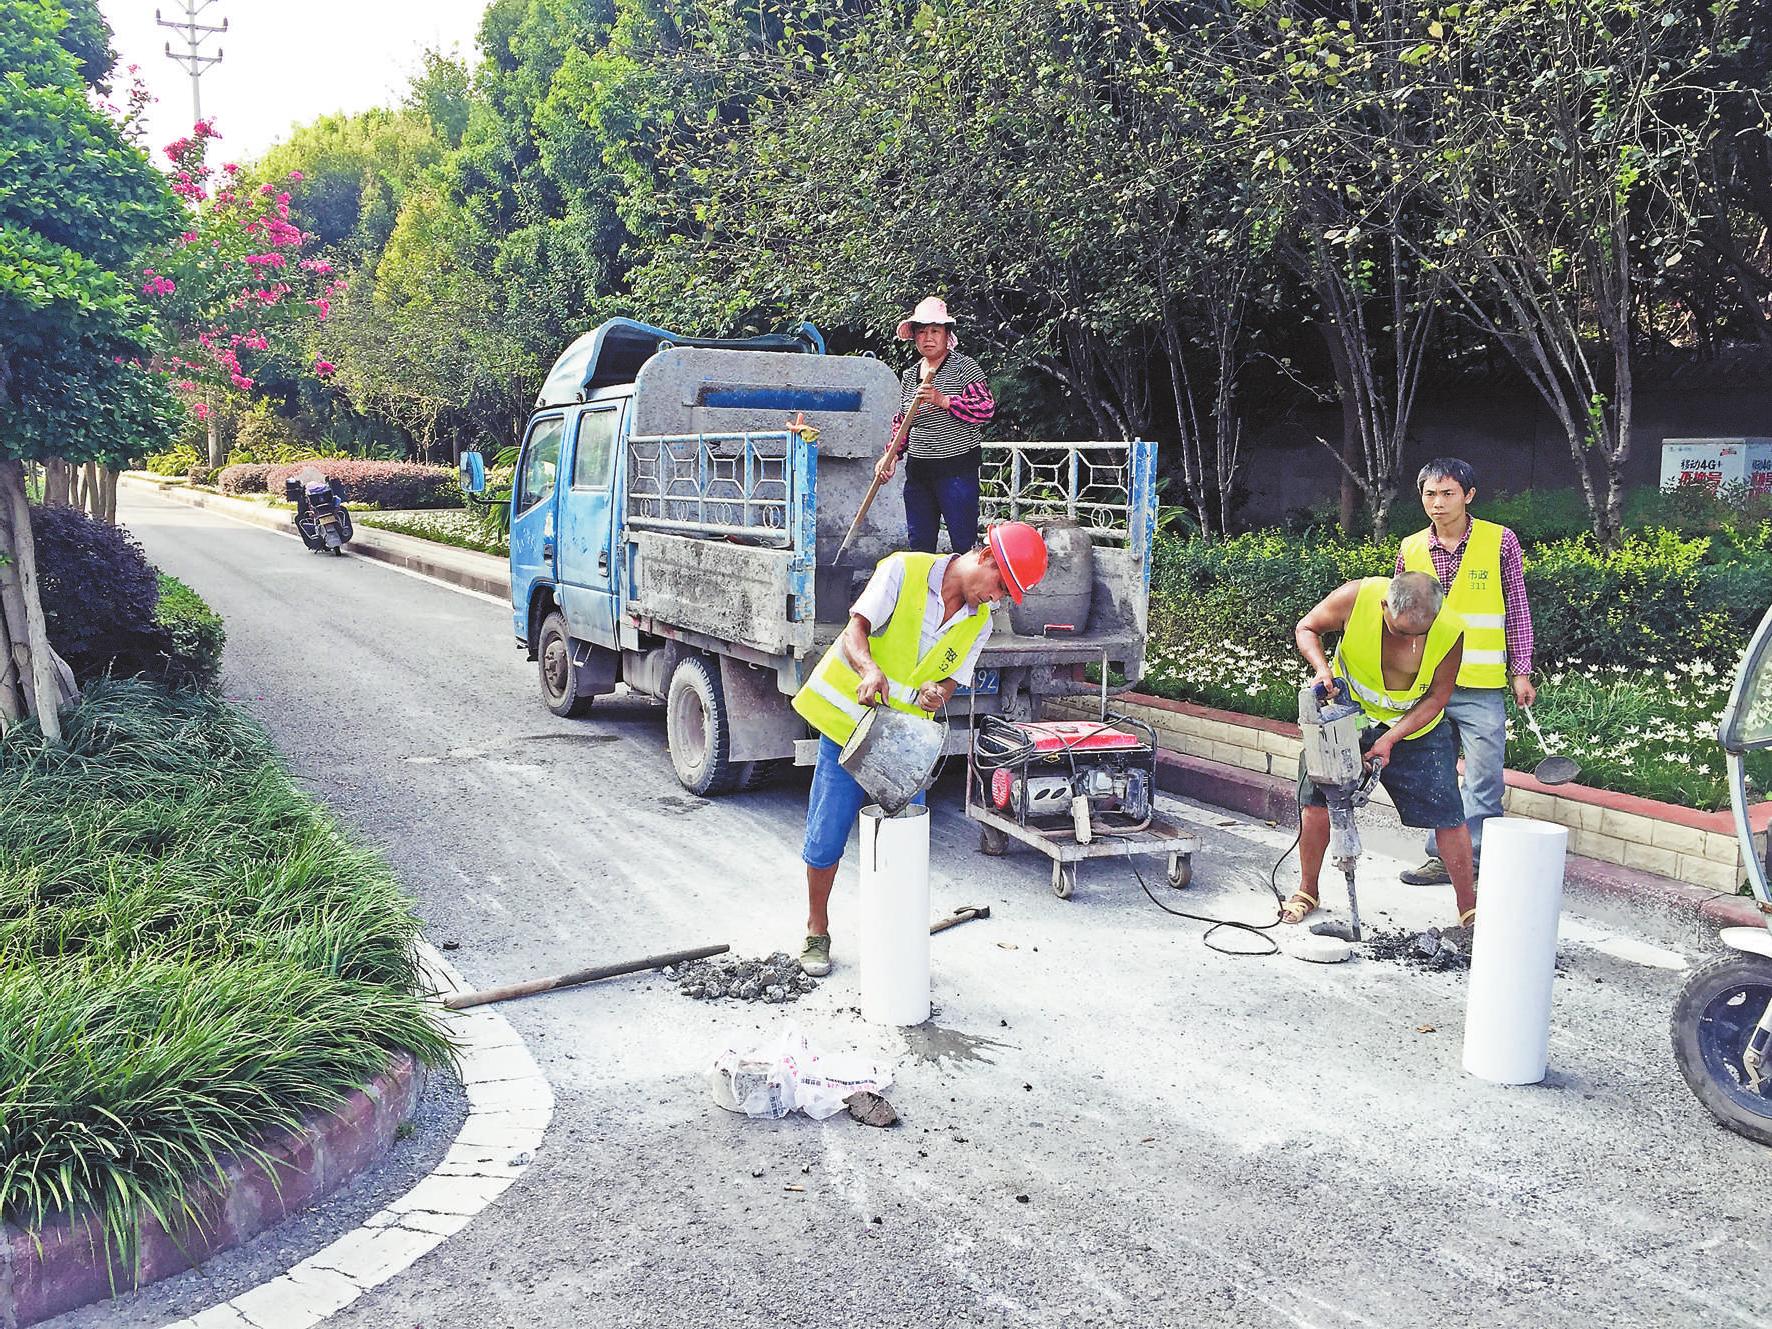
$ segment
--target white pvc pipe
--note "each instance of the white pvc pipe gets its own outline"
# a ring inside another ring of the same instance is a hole
[[[1485,821],[1478,893],[1478,911],[1468,988],[1463,1063],[1466,1072],[1495,1083],[1521,1085],[1542,1082],[1548,1069],[1548,1046],[1558,927],[1568,832],[1564,826],[1526,818],[1494,817]]]
[[[912,805],[896,816],[886,817],[878,806],[870,805],[860,813],[861,859],[859,950],[861,1013],[868,1022],[907,1027],[925,1022],[930,1016],[929,851],[929,819],[926,807]]]

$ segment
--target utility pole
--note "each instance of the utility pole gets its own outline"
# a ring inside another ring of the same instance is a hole
[[[191,81],[193,113],[193,123],[202,120],[200,81],[204,69],[223,60],[224,51],[218,46],[213,55],[201,53],[201,46],[210,36],[227,32],[228,20],[224,17],[219,26],[202,24],[196,20],[217,0],[182,0],[183,19],[166,20],[156,8],[156,24],[180,34],[185,50],[175,51],[169,41],[165,45],[165,55],[185,67]]]

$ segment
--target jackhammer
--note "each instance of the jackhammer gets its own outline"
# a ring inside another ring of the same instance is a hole
[[[1346,679],[1337,678],[1332,696],[1321,684],[1312,683],[1299,691],[1299,722],[1303,744],[1304,776],[1323,793],[1330,819],[1329,860],[1345,874],[1352,935],[1343,935],[1340,924],[1319,924],[1311,930],[1322,935],[1341,935],[1343,940],[1362,941],[1356,889],[1356,865],[1363,851],[1355,812],[1367,803],[1378,780],[1383,761],[1363,762],[1359,736],[1367,722],[1363,711],[1353,700]]]

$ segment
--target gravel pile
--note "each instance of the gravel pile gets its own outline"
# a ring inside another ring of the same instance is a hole
[[[1468,969],[1470,963],[1469,929],[1431,928],[1423,932],[1412,932],[1405,929],[1367,931],[1365,942],[1365,956],[1370,959],[1395,961],[1420,970],[1439,971]]]
[[[662,975],[676,984],[679,992],[697,1000],[732,999],[773,1003],[793,1002],[816,988],[816,981],[804,973],[796,960],[785,953],[779,952],[760,959],[724,956],[700,960],[665,968]]]

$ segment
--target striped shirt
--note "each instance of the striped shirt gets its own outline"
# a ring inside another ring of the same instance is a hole
[[[1523,575],[1523,553],[1516,534],[1504,527],[1500,543],[1499,562],[1505,610],[1505,630],[1509,676],[1532,673],[1535,647],[1534,630]],[[1472,527],[1468,520],[1465,533],[1453,549],[1446,549],[1430,527],[1428,544],[1431,558],[1442,590],[1448,590],[1460,567]],[[1404,556],[1399,552],[1394,573],[1401,575],[1406,570]]]
[[[982,427],[994,414],[994,401],[980,365],[969,357],[951,351],[933,375],[932,386],[952,399],[947,411],[930,405],[919,411],[910,429],[907,444],[900,450],[915,458],[944,459],[965,456],[981,447]],[[917,360],[901,374],[901,407],[893,422],[894,435],[921,382],[922,360]]]

